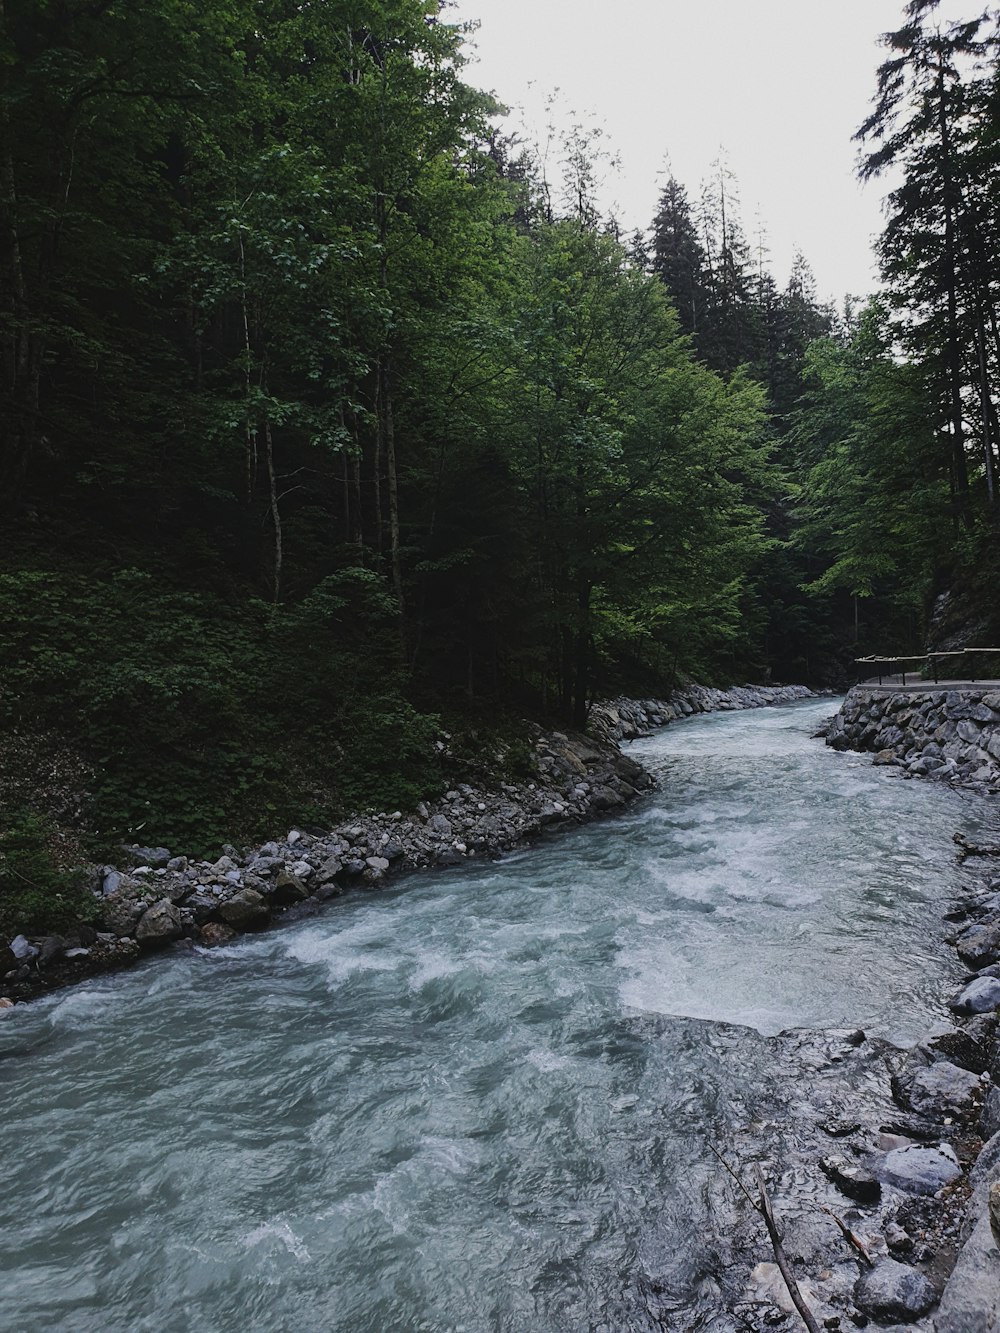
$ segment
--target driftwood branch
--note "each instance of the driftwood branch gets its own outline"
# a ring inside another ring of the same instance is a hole
[[[805,1301],[784,1250],[773,1214],[763,1175],[759,1167],[755,1163],[755,1172],[760,1193],[760,1201],[757,1207],[764,1219],[771,1241],[776,1261],[793,1303],[809,1333],[821,1333],[819,1326]]]
[[[873,1261],[867,1249],[861,1240],[833,1210],[824,1205],[823,1210],[833,1219],[850,1245],[856,1250],[866,1265],[872,1267]]]
[[[759,1167],[755,1163],[755,1171],[760,1196],[756,1200],[738,1175],[715,1147],[709,1144],[711,1150],[752,1206],[763,1218],[769,1235],[777,1264],[791,1299],[809,1333],[822,1333],[803,1296],[782,1244],[763,1177]]]

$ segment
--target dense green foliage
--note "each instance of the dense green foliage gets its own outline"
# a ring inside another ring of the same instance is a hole
[[[7,939],[17,931],[54,931],[65,930],[96,918],[97,906],[93,897],[87,890],[80,873],[62,868],[52,849],[54,830],[43,818],[25,808],[6,811],[0,838],[0,937]]]
[[[122,0],[25,0],[0,12],[0,503],[8,535],[0,566],[0,724],[57,728],[98,772],[89,817],[105,842],[137,836],[181,850],[358,805],[411,803],[449,780],[441,719],[527,709],[582,723],[594,694],[621,687],[666,688],[677,675],[820,678],[848,636],[858,596],[874,604],[867,632],[916,633],[935,577],[960,548],[939,536],[945,510],[969,534],[986,521],[978,474],[990,480],[997,416],[975,373],[959,391],[983,410],[944,461],[933,409],[953,402],[940,379],[997,362],[990,265],[995,202],[982,167],[993,140],[972,140],[964,102],[944,191],[978,180],[959,241],[944,243],[960,294],[960,315],[921,288],[937,260],[903,259],[900,238],[941,228],[924,155],[917,197],[906,196],[885,253],[918,365],[898,364],[898,333],[877,309],[839,324],[817,301],[804,259],[782,292],[742,233],[732,179],[719,165],[695,210],[676,181],[663,192],[650,243],[624,247],[598,216],[587,142],[577,133],[566,147],[563,190],[497,132],[495,103],[462,81],[462,34],[432,0],[324,0],[306,7],[260,0]],[[981,75],[968,106],[992,124],[992,76]],[[934,98],[924,56],[913,65],[919,96]],[[896,106],[878,112],[865,133],[879,135]],[[906,132],[932,134],[927,115]]]

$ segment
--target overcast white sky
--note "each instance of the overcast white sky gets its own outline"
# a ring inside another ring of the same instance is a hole
[[[851,137],[868,110],[882,53],[877,36],[901,25],[904,0],[457,0],[447,21],[479,20],[473,64],[466,69],[466,80],[494,92],[514,113],[510,125],[526,124],[537,139],[544,139],[545,96],[558,88],[562,107],[584,123],[599,124],[622,161],[619,176],[608,184],[607,198],[627,230],[648,226],[654,213],[666,156],[693,201],[722,146],[739,181],[745,229],[752,238],[758,211],[768,231],[773,274],[784,285],[796,246],[802,249],[816,274],[820,297],[839,301],[848,292],[861,296],[877,285],[870,240],[880,229],[882,188],[878,182],[862,187],[855,178],[857,148]],[[942,18],[967,18],[978,8],[973,0],[943,0]]]

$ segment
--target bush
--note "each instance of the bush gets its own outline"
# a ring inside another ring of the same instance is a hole
[[[51,825],[30,811],[14,811],[0,830],[0,934],[8,938],[17,931],[24,930],[36,933],[59,933],[96,918],[97,903],[82,882],[82,872],[62,870],[52,852],[55,832]]]

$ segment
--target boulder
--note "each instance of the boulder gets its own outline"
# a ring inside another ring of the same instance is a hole
[[[913,1145],[895,1149],[887,1154],[879,1170],[879,1174],[885,1182],[910,1194],[931,1195],[961,1175],[961,1168],[953,1151],[948,1144],[932,1146]]]
[[[974,1014],[991,1012],[1000,1007],[1000,978],[986,977],[979,977],[970,982],[950,1003],[950,1008],[955,1012],[961,1014]]]
[[[319,884],[327,884],[335,880],[343,872],[343,862],[339,856],[331,855],[325,859],[316,872],[316,879]]]
[[[147,904],[125,892],[118,892],[106,897],[100,905],[100,921],[105,930],[121,938],[133,935],[137,920]]]
[[[178,938],[182,932],[182,923],[179,910],[168,898],[164,898],[151,906],[143,913],[135,929],[135,938],[143,948],[161,947]]]
[[[40,951],[38,947],[31,943],[23,934],[19,934],[10,941],[10,951],[18,963],[30,962],[38,956]]]
[[[974,971],[1000,960],[1000,920],[986,923],[975,924],[967,928],[959,937],[956,943],[957,952],[964,963]]]
[[[918,1114],[939,1119],[962,1114],[971,1108],[982,1087],[978,1075],[946,1060],[942,1060],[918,1069],[910,1068],[892,1079],[893,1095],[901,1106]]]
[[[937,1292],[925,1276],[916,1270],[891,1258],[882,1260],[861,1275],[854,1288],[854,1300],[859,1310],[874,1319],[884,1321],[912,1322],[928,1312],[938,1300]]]
[[[282,869],[278,874],[271,889],[269,894],[271,901],[279,905],[289,905],[303,901],[309,897],[309,891],[300,878],[290,869]]]
[[[986,1069],[988,1064],[987,1048],[972,1030],[963,1030],[947,1026],[943,1026],[931,1031],[920,1043],[917,1050],[930,1061],[947,1060],[978,1075]]]
[[[236,938],[236,932],[229,926],[221,922],[207,922],[200,928],[200,940],[203,946],[211,948],[223,945]]]
[[[162,847],[152,847],[136,845],[124,847],[136,865],[143,865],[155,868],[166,867],[172,858],[169,850]]]
[[[270,910],[264,897],[258,891],[245,887],[229,899],[218,906],[217,915],[227,924],[239,932],[249,931],[261,928],[267,924],[270,916]]]

